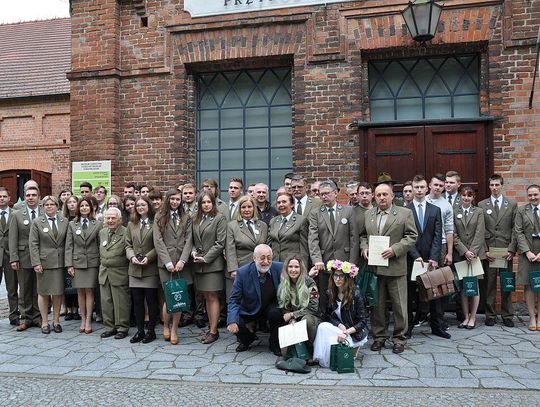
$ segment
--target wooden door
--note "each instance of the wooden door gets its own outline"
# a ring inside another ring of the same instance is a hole
[[[487,179],[491,166],[488,160],[488,144],[486,140],[487,125],[483,123],[466,123],[453,125],[433,125],[402,127],[384,127],[367,129],[364,133],[365,137],[363,146],[364,168],[364,174],[362,178],[373,183],[377,181],[378,174],[382,172],[388,172],[397,183],[394,188],[397,193],[401,191],[403,182],[410,180],[417,174],[423,174],[428,180],[436,173],[445,173],[451,170],[457,171],[461,175],[462,183],[472,186],[478,193],[477,200],[483,199],[487,194]]]
[[[418,174],[424,173],[424,158],[425,154],[424,149],[424,129],[421,125],[417,127],[373,128],[368,130],[367,145],[367,158],[364,163],[366,178],[370,182],[376,182],[379,173],[383,172],[387,172],[391,174],[393,179],[397,181],[396,189],[400,190],[403,183]]]
[[[0,173],[0,185],[8,189],[11,200],[10,205],[16,204],[18,198],[17,191],[18,191],[17,186],[17,176],[16,172],[11,171],[8,171]]]
[[[444,173],[449,170],[457,171],[461,177],[461,183],[470,186],[482,197],[486,196],[487,165],[486,158],[485,124],[462,124],[458,125],[425,126],[426,174]]]
[[[52,190],[51,174],[44,172],[35,170],[31,170],[31,179],[35,180],[38,184],[40,189],[40,194],[42,198],[46,196],[51,194]]]

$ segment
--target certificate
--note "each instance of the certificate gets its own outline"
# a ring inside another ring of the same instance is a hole
[[[375,266],[385,266],[387,267],[389,263],[389,259],[383,258],[381,254],[384,250],[388,248],[390,244],[390,236],[369,235],[369,246],[368,261],[368,265]]]
[[[495,260],[493,262],[489,262],[489,267],[492,268],[499,268],[506,269],[507,267],[507,262],[506,257],[508,253],[508,252],[507,248],[506,248],[489,247],[489,252],[491,256],[495,257]]]
[[[278,331],[279,342],[280,348],[284,348],[298,343],[304,342],[308,340],[307,329],[307,322],[305,319],[298,322],[288,324],[279,328]]]
[[[411,281],[416,281],[416,277],[428,271],[428,262],[416,261],[414,261],[411,276]]]
[[[460,262],[454,263],[459,280],[462,280],[463,277],[470,276],[480,276],[484,274],[484,272],[481,261],[477,256],[470,264],[466,260]]]

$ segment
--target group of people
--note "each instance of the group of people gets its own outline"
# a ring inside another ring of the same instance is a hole
[[[244,196],[243,179],[233,177],[228,184],[228,202],[222,201],[216,180],[204,179],[199,190],[190,182],[162,194],[149,186],[126,185],[123,198],[107,194],[106,187],[81,183],[79,198],[67,190],[41,198],[38,184],[31,180],[24,185],[24,201],[11,209],[9,190],[0,186],[0,208],[1,266],[5,276],[10,309],[9,320],[21,332],[36,324],[44,333],[61,332],[60,305],[80,311],[80,333],[92,334],[93,312],[104,321],[103,337],[126,338],[131,322],[138,328],[129,341],[147,343],[156,339],[155,328],[161,316],[164,339],[174,345],[179,343],[178,328],[194,323],[200,328],[209,325],[200,342],[210,344],[219,339],[218,327],[225,327],[238,338],[237,352],[246,351],[261,330],[270,332],[269,347],[277,356],[285,353],[278,341],[278,327],[304,319],[307,323],[308,343],[313,359],[326,367],[331,343],[346,342],[357,348],[366,342],[368,334],[368,313],[371,317],[372,351],[380,351],[390,339],[393,353],[402,353],[414,328],[429,320],[433,335],[450,339],[441,300],[421,302],[416,283],[409,280],[414,263],[419,261],[429,270],[460,261],[482,260],[486,282],[486,326],[495,325],[497,284],[498,270],[489,265],[495,260],[491,248],[506,248],[507,269],[512,271],[512,259],[519,254],[518,283],[523,284],[530,317],[529,330],[540,330],[537,312],[540,307],[539,295],[530,288],[529,272],[540,267],[539,185],[527,187],[528,204],[518,208],[517,203],[503,195],[503,177],[494,174],[490,179],[491,196],[475,206],[475,191],[467,185],[461,186],[460,174],[450,171],[427,179],[420,174],[404,184],[402,197],[396,197],[392,188],[395,182],[388,173],[380,174],[377,184],[354,182],[347,183],[348,204],[338,203],[338,185],[330,180],[310,184],[301,175],[287,174],[272,206],[268,186],[262,183],[249,185]],[[167,314],[161,289],[164,282],[183,277],[190,289],[192,302],[189,312]],[[356,283],[357,275],[369,269],[377,275],[377,303],[366,311],[363,296]],[[475,329],[479,297],[461,297],[461,321],[458,328]],[[388,261],[388,266],[368,266],[370,236],[388,236],[390,245],[379,254]],[[501,292],[501,322],[508,327],[514,326],[511,293]],[[63,291],[68,280],[77,291],[77,302],[69,302]],[[393,332],[389,333],[389,302],[393,316]],[[49,322],[49,302],[52,297],[52,327]]]

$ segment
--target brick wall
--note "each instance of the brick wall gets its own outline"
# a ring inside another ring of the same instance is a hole
[[[0,100],[0,151],[2,151],[2,159],[0,163],[0,171],[17,170],[37,170],[52,174],[52,186],[53,194],[70,185],[70,173],[71,169],[69,159],[70,131],[70,119],[69,114],[70,104],[68,94],[63,96]]]
[[[182,1],[91,1],[73,0],[73,71],[70,76],[72,87],[72,160],[112,159],[116,193],[126,181],[147,181],[163,189],[194,177],[194,98],[190,72],[283,63],[293,65],[293,109],[294,113],[293,158],[295,170],[313,178],[333,177],[340,183],[363,176],[359,154],[360,132],[345,129],[352,119],[369,117],[365,66],[373,53],[388,57],[470,51],[480,52],[482,58],[482,113],[498,117],[493,126],[493,169],[507,177],[509,195],[523,202],[525,185],[538,181],[538,139],[536,134],[540,128],[540,90],[531,111],[526,108],[532,77],[535,38],[540,20],[540,0],[515,1],[447,0],[437,38],[423,49],[410,38],[399,13],[407,1],[366,1],[193,19],[182,10]],[[98,146],[86,143],[89,137],[99,140]],[[147,17],[147,28],[140,17]]]

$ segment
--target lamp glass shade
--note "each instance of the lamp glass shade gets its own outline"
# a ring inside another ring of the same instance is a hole
[[[421,2],[420,1],[412,3],[410,2],[406,9],[401,12],[409,31],[414,40],[423,42],[433,39],[435,35],[442,10],[442,6],[437,4],[433,0]]]

